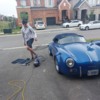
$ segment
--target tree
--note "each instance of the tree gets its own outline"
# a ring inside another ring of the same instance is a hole
[[[26,12],[21,12],[20,14],[21,20],[26,19],[24,20],[28,20],[28,13]]]
[[[95,20],[95,17],[93,9],[89,15],[89,19],[90,21]]]

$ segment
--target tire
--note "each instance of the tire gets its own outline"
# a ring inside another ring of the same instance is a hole
[[[80,25],[82,24],[78,24],[78,28]]]
[[[66,28],[69,28],[69,25],[66,25]]]
[[[85,30],[89,30],[89,27],[87,26],[86,25]]]
[[[60,74],[62,74],[60,71],[58,64],[56,59],[54,60],[55,64],[56,71]]]
[[[52,54],[50,50],[49,51],[49,55],[52,56]]]

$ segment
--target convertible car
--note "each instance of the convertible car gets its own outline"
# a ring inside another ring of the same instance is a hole
[[[78,77],[87,76],[94,76],[99,75],[100,71],[100,41],[98,41],[86,42],[85,38],[83,36],[73,33],[64,33],[62,34],[56,35],[53,40],[53,42],[49,44],[48,49],[49,47],[49,54],[54,57],[53,58],[55,63],[55,67],[58,73],[63,74],[65,74],[69,76],[80,76]]]

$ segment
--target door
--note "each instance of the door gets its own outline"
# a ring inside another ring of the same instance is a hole
[[[98,21],[94,21],[92,25],[91,26],[92,30],[93,29],[99,28],[99,22]]]
[[[87,18],[87,10],[85,9],[81,11],[81,19],[83,22],[84,24],[86,22]]]
[[[65,22],[69,20],[68,16],[67,15],[67,10],[62,10],[62,21]]]
[[[100,20],[100,13],[98,16],[98,20]]]
[[[72,27],[78,26],[78,21],[77,20],[73,20],[70,24],[70,26],[74,26]]]
[[[48,17],[46,18],[47,26],[50,25],[55,25],[56,23],[56,18],[54,17]]]
[[[99,21],[95,21],[94,24],[94,28],[100,28],[100,22]]]
[[[66,10],[62,10],[62,18],[65,18],[66,16]]]

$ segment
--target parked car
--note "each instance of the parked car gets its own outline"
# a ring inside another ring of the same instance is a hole
[[[80,27],[80,30],[84,30],[95,29],[100,28],[100,21],[91,21],[87,24],[80,25],[79,29]]]
[[[45,29],[46,27],[45,23],[42,21],[36,21],[35,24],[35,28],[38,29]]]
[[[71,27],[78,27],[83,24],[83,22],[79,20],[71,20],[70,22],[66,22],[62,24],[62,27],[66,28]]]
[[[80,76],[78,77],[87,76],[95,76],[100,74],[100,41],[94,42],[96,41],[90,42],[86,42],[85,38],[83,36],[73,33],[63,33],[65,34],[60,34],[55,36],[53,40],[49,45],[48,47],[49,49],[49,54],[54,57],[53,58],[55,63],[55,67],[58,73],[65,74],[69,76]]]

